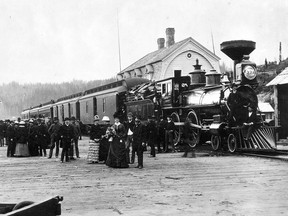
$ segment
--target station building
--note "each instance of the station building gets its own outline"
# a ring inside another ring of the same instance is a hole
[[[288,93],[287,95],[288,89],[288,67],[287,67],[271,81],[266,85],[269,86],[273,86],[274,90],[274,100],[275,108],[274,106],[275,111],[274,116],[275,114],[275,126],[279,127],[278,132],[278,136],[277,140],[280,139],[284,139],[288,140],[288,113],[287,109],[288,105]]]
[[[169,78],[174,76],[174,71],[181,71],[181,76],[187,76],[190,72],[194,71],[194,66],[192,66],[196,64],[196,59],[198,59],[199,63],[202,67],[201,69],[207,72],[211,70],[215,70],[220,73],[220,69],[219,62],[220,58],[192,38],[190,37],[183,40],[175,43],[175,32],[174,28],[166,28],[166,47],[164,38],[157,38],[158,49],[146,55],[123,70],[117,74],[117,80],[128,79],[134,77],[140,77],[155,81],[164,79]]]

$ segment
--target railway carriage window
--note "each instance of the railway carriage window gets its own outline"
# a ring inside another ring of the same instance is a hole
[[[96,97],[93,97],[93,115],[94,117],[97,113],[97,101]]]
[[[86,113],[88,113],[88,100],[86,103]]]
[[[165,94],[166,92],[166,84],[164,84],[166,83],[162,84],[162,94]]]
[[[103,114],[105,112],[106,106],[106,98],[101,99],[103,100]]]
[[[172,83],[167,83],[167,94],[170,95],[172,94]]]

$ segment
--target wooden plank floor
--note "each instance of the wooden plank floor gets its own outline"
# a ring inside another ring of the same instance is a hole
[[[284,161],[240,156],[181,158],[182,153],[174,153],[159,154],[154,158],[148,158],[148,152],[144,153],[144,170],[134,169],[135,165],[131,165],[129,169],[113,169],[101,164],[87,164],[86,159],[88,147],[88,139],[80,140],[80,159],[69,163],[60,163],[58,158],[49,159],[42,157],[6,158],[6,147],[0,147],[0,181],[0,202],[16,203],[24,200],[39,201],[58,195],[63,196],[62,209],[62,215],[156,215],[266,215],[287,215],[288,209],[288,163]]]

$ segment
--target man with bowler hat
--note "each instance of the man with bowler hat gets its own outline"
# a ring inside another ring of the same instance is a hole
[[[69,160],[69,152],[71,145],[71,141],[72,141],[74,137],[74,133],[73,128],[70,124],[70,119],[66,117],[64,120],[64,124],[60,126],[60,134],[62,145],[61,161],[63,164],[64,158],[65,155],[65,161],[68,162]]]
[[[53,150],[56,146],[56,150],[55,157],[57,158],[59,154],[59,147],[60,135],[60,131],[61,123],[60,125],[59,120],[56,116],[55,118],[54,116],[52,125],[49,127],[48,132],[50,135],[50,148],[49,157],[47,158],[51,158],[53,154]]]
[[[126,150],[126,154],[127,162],[130,163],[134,163],[135,156],[135,152],[133,151],[132,150],[131,162],[130,159],[130,147],[132,147],[133,131],[133,129],[135,125],[135,123],[133,119],[133,115],[130,111],[127,115],[127,120],[124,124],[126,131],[126,140],[125,144]]]
[[[137,154],[138,160],[138,164],[136,168],[142,169],[143,167],[143,153],[145,145],[145,129],[142,123],[141,124],[141,120],[140,116],[136,116],[135,120],[135,124],[133,132],[133,139],[132,150],[136,152]]]
[[[150,153],[150,157],[154,157],[156,156],[155,149],[155,145],[157,141],[157,127],[155,121],[155,116],[148,116],[148,123],[146,127],[147,139],[147,143],[150,147],[151,149]]]

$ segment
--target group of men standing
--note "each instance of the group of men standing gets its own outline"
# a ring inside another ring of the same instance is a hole
[[[62,126],[59,122],[58,118],[54,118],[54,120],[53,124],[49,127],[48,132],[50,134],[51,140],[49,155],[48,159],[52,158],[54,148],[56,147],[55,157],[57,158],[59,154],[59,147],[62,147],[61,157],[60,161],[63,163],[65,157],[65,161],[67,162],[71,160],[75,160],[74,154],[74,150],[75,148],[76,157],[80,159],[79,151],[78,142],[81,132],[80,126],[76,121],[75,117],[71,117],[71,119],[70,119],[66,117],[64,120],[64,124]]]
[[[169,146],[171,146],[172,152],[175,152],[175,148],[173,142],[175,129],[175,125],[170,116],[168,116],[166,122],[162,117],[157,124],[156,118],[153,116],[148,116],[148,120],[146,124],[141,123],[141,116],[136,116],[134,120],[132,113],[128,113],[126,122],[123,123],[126,129],[126,149],[127,161],[132,164],[135,162],[135,153],[138,157],[138,164],[140,160],[140,166],[143,166],[143,152],[146,148],[146,144],[150,147],[151,151],[150,152],[150,157],[156,157],[156,145],[157,147],[158,153],[165,152],[169,152]],[[130,148],[132,148],[131,157],[130,156]]]

